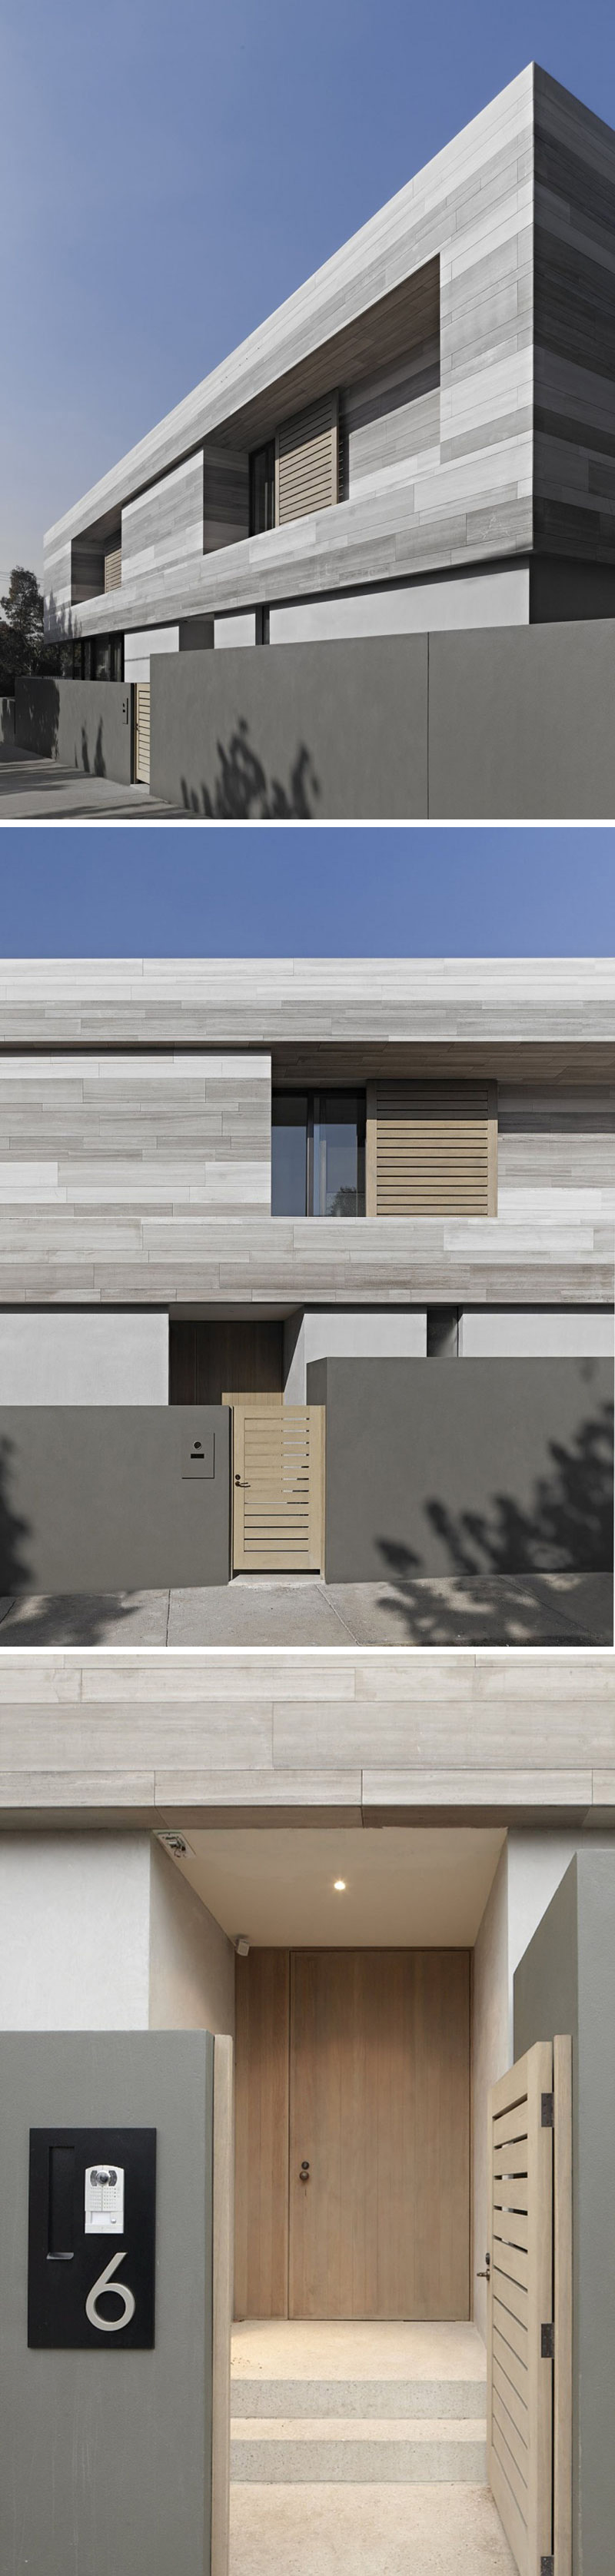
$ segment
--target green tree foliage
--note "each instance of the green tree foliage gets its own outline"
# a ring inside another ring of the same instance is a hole
[[[8,593],[0,599],[3,616],[0,622],[0,694],[13,694],[16,676],[23,673],[60,673],[63,667],[63,647],[47,641],[44,634],[44,601],[36,575],[25,567],[16,565],[11,572]]]

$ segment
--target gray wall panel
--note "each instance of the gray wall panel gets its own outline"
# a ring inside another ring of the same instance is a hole
[[[413,1575],[488,1574],[613,1568],[613,1370],[609,1360],[464,1360],[463,1365],[431,1359],[325,1360],[307,1365],[308,1401],[326,1403],[326,1576],[330,1582],[410,1579]]]
[[[363,639],[348,645],[310,644],[260,651],[159,659],[151,673],[152,792],[196,813],[234,817],[424,818],[427,813],[427,638]]]
[[[429,646],[429,812],[431,819],[524,820],[610,819],[615,813],[615,622],[601,621],[450,637],[433,634]]]
[[[80,1407],[4,1407],[0,1423],[0,1593],[98,1593],[219,1584],[228,1581],[230,1560],[230,1411],[224,1407]],[[195,1436],[207,1447],[214,1436],[213,1476],[186,1476],[183,1472]]]
[[[120,2576],[167,2576],[174,2566],[185,2576],[207,2576],[210,2560],[212,2374],[213,2042],[207,2033],[3,2034],[0,2045],[3,2114],[0,2148],[0,2295],[3,2323],[0,2367],[3,2471],[0,2483],[0,2562],[4,2576]],[[153,2125],[157,2130],[156,2341],[152,2352],[28,2350],[26,2339],[29,2128]]]
[[[107,777],[127,786],[132,778],[132,719],[130,684],[17,676],[15,694],[15,738],[18,746],[44,757],[53,757],[74,770]]]

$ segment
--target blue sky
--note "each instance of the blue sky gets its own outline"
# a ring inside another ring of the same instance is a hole
[[[19,831],[6,827],[0,836],[2,887],[0,945],[4,956],[207,955],[601,955],[615,952],[615,830],[505,829],[302,830],[132,829]]]
[[[4,224],[2,356],[4,378],[0,436],[0,591],[16,559],[42,570],[42,530],[330,254],[533,57],[609,121],[615,123],[615,25],[611,0],[543,0],[506,9],[481,0],[438,0],[312,0],[308,15],[288,0],[107,0],[96,9],[82,0],[0,0],[1,136]]]

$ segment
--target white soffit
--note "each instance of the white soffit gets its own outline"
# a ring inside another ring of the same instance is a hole
[[[190,1826],[192,1856],[177,1864],[197,1894],[230,1937],[245,1932],[254,1946],[323,1947],[470,1946],[474,1943],[505,1838],[504,1828],[295,1828],[198,1830]],[[345,1893],[335,1893],[335,1878],[345,1879]]]

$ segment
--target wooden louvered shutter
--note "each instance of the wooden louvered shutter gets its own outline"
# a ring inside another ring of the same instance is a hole
[[[118,589],[121,585],[122,563],[121,540],[119,546],[114,539],[112,546],[104,552],[104,589],[105,593]]]
[[[495,1086],[489,1083],[449,1085],[421,1083],[369,1084],[367,1102],[367,1215],[495,1215],[497,1204],[497,1120]]]
[[[276,435],[276,524],[282,524],[329,507],[338,500],[338,395],[334,392],[316,400],[302,413],[282,424]]]

